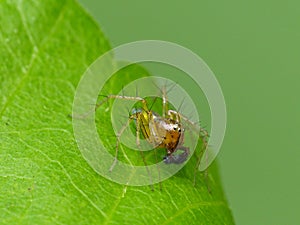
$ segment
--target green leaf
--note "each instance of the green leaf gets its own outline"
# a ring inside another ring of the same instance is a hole
[[[209,170],[208,180],[205,181],[203,174],[197,174],[197,186],[192,185],[193,171],[190,165],[193,161],[173,177],[162,183],[162,191],[157,183],[153,192],[149,186],[141,187],[129,187],[111,182],[97,174],[85,161],[77,147],[72,130],[72,121],[68,116],[72,111],[72,104],[76,86],[81,76],[89,65],[100,55],[110,49],[110,45],[92,18],[73,0],[46,1],[31,0],[27,1],[8,0],[0,2],[0,144],[0,224],[233,224],[232,216],[224,198],[215,163]],[[118,74],[138,74],[145,77],[148,73],[136,64],[123,70]],[[133,77],[121,75],[122,82],[126,83]],[[206,183],[211,187],[211,193],[207,191]],[[103,125],[108,126],[109,121],[105,120]]]

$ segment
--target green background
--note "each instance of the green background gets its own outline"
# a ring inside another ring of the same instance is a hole
[[[227,131],[223,146],[219,155],[220,168],[225,190],[237,224],[300,224],[299,209],[300,192],[299,187],[299,173],[300,155],[298,139],[300,123],[299,117],[300,113],[299,97],[300,75],[299,71],[300,51],[300,1],[295,1],[207,1],[120,1],[103,1],[81,0],[80,2],[92,13],[111,42],[113,46],[137,40],[152,39],[157,39],[175,42],[189,48],[203,58],[214,72],[222,87],[226,101],[228,113]]]

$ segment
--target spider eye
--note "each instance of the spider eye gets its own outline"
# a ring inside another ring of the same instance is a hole
[[[179,127],[178,132],[181,132],[181,129]]]
[[[177,130],[177,128],[175,127],[172,129]]]

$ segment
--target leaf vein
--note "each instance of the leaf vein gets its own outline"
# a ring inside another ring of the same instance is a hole
[[[191,209],[195,209],[202,206],[203,207],[210,206],[227,205],[222,201],[217,201],[215,202],[202,202],[194,203],[183,208],[178,210],[174,215],[170,217],[160,225],[163,225],[168,224],[172,222],[176,217],[178,217],[185,212],[191,210]]]
[[[71,177],[63,165],[57,160],[51,159],[49,156],[39,149],[36,148],[26,143],[24,140],[20,139],[20,140],[24,145],[33,150],[44,156],[47,160],[58,165],[62,170],[70,182],[73,187],[91,204],[91,206],[95,208],[103,217],[107,217],[107,215],[90,199],[84,191],[83,191],[76,185]]]
[[[22,9],[20,7],[23,2],[23,0],[21,0],[19,4],[17,4],[16,10],[19,14],[20,16],[21,22],[24,28],[30,42],[34,49],[35,46],[36,48],[36,44],[31,34],[28,25],[27,27],[27,22],[23,13]]]
[[[16,56],[16,55],[10,46],[7,42],[10,40],[8,39],[4,39],[3,35],[2,37],[2,32],[0,27],[0,39],[7,51],[18,64],[21,69],[23,66],[23,65],[20,60],[19,57]]]
[[[2,117],[5,111],[8,106],[12,101],[15,96],[20,89],[21,89],[25,82],[29,77],[30,72],[38,55],[38,54],[40,51],[38,47],[34,45],[33,49],[33,53],[31,57],[30,62],[28,66],[28,68],[26,72],[18,84],[17,84],[15,89],[8,95],[7,99],[2,108],[0,111],[0,117]],[[60,12],[51,29],[48,35],[47,34],[41,42],[40,46],[40,50],[41,49],[49,38],[51,36],[52,36],[56,28],[62,19],[67,7],[66,6],[67,4],[65,3]],[[24,27],[25,29],[27,28],[25,27]]]

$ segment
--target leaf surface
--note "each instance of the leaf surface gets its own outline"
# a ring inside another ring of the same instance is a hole
[[[85,161],[77,147],[72,130],[72,121],[68,116],[72,111],[72,104],[76,86],[81,76],[90,64],[99,56],[110,49],[109,43],[93,19],[73,0],[52,1],[48,0],[43,1],[31,0],[27,1],[7,0],[0,2],[0,163],[0,224],[233,224],[232,216],[224,198],[215,163],[209,171],[208,180],[212,192],[208,193],[203,176],[199,172],[197,176],[198,184],[194,187],[192,183],[193,168],[188,164],[184,169],[168,180],[162,183],[162,191],[157,184],[152,192],[150,187],[128,187],[111,182],[97,174]],[[128,74],[149,75],[143,68],[133,65],[120,72],[121,81],[125,83],[132,79]]]

